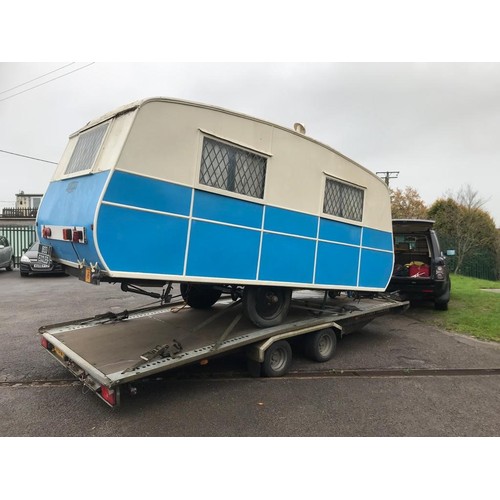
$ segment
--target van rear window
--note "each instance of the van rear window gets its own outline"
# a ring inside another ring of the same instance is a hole
[[[98,153],[103,141],[106,132],[110,122],[105,122],[81,133],[78,137],[77,143],[64,174],[72,174],[77,172],[91,169],[96,159]]]

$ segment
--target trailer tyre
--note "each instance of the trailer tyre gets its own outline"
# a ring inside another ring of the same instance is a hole
[[[311,360],[319,362],[325,362],[331,359],[335,353],[337,344],[337,339],[334,329],[328,328],[306,335],[304,339],[304,353]]]
[[[248,286],[244,288],[243,299],[243,306],[245,315],[258,327],[263,328],[279,325],[283,322],[287,315],[290,307],[291,299],[291,289],[282,287],[264,286]]]
[[[265,354],[261,369],[262,375],[269,377],[279,377],[285,375],[289,370],[292,360],[292,351],[289,343],[285,339],[274,343],[268,348]]]
[[[210,285],[194,284],[181,283],[180,288],[181,294],[183,298],[189,306],[195,309],[208,309],[219,300],[222,292],[216,289]]]

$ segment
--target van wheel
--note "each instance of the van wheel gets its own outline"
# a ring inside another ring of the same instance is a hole
[[[441,296],[435,300],[434,305],[435,310],[447,311],[448,307],[448,303],[450,299],[450,292],[451,288],[450,284],[448,284],[446,292]]]
[[[289,370],[292,360],[292,351],[289,343],[285,339],[274,343],[268,348],[265,354],[261,369],[264,376],[269,377],[279,377],[285,375]]]
[[[274,326],[281,324],[286,317],[288,313],[291,301],[291,289],[282,287],[264,286],[246,286],[243,295],[243,309],[246,316],[258,327],[264,328]]]
[[[444,311],[448,310],[448,302],[435,302],[434,305],[435,310],[439,310]]]
[[[335,332],[333,329],[329,328],[305,335],[304,342],[304,353],[311,360],[319,362],[325,362],[331,359],[336,352],[337,340]]]
[[[216,289],[212,285],[180,283],[180,288],[181,294],[186,303],[191,307],[195,309],[207,309],[209,308],[218,301],[222,293],[221,291]]]

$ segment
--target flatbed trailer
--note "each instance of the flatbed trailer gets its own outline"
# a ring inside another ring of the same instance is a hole
[[[242,312],[241,299],[221,298],[210,310],[192,309],[183,301],[117,313],[112,313],[41,327],[39,331],[42,345],[60,363],[112,408],[120,404],[121,390],[142,379],[190,364],[203,363],[211,357],[223,355],[239,349],[245,349],[250,375],[275,377],[285,375],[291,365],[292,355],[289,339],[299,338],[308,357],[318,362],[327,361],[334,355],[338,337],[362,328],[374,318],[406,309],[409,305],[388,295],[354,299],[343,293],[338,295],[302,290],[294,293],[288,317],[281,325],[267,328],[257,328]]]

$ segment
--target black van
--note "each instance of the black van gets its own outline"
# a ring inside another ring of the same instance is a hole
[[[439,242],[433,227],[435,221],[416,219],[396,219],[392,220],[393,230],[395,260],[393,274],[386,292],[398,291],[411,301],[422,300],[434,302],[435,309],[442,310],[447,310],[450,297],[451,284],[446,259],[440,248]]]

